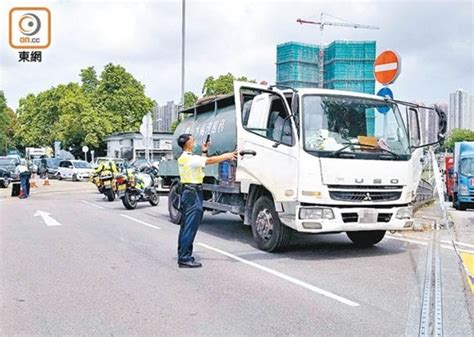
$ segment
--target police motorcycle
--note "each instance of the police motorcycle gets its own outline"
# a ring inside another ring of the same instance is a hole
[[[117,187],[116,183],[116,179],[117,170],[113,164],[108,164],[102,163],[95,171],[92,177],[91,176],[91,181],[97,186],[99,193],[106,195],[107,200],[111,202],[115,200]]]
[[[157,190],[159,173],[157,168],[153,166],[141,168],[139,172],[135,172],[129,169],[126,169],[124,174],[117,178],[117,183],[121,186],[126,186],[121,192],[119,188],[119,196],[122,200],[123,205],[127,209],[136,209],[138,202],[148,202],[153,206],[157,206],[159,203],[159,196]]]

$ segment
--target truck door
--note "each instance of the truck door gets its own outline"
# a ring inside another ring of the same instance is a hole
[[[278,90],[271,90],[264,86],[247,83],[236,82],[234,87],[237,116],[237,131],[239,156],[237,170],[237,178],[241,183],[243,192],[252,184],[262,185],[272,193],[275,201],[295,201],[297,196],[298,170],[298,141],[295,126],[290,114],[290,110],[284,97]]]
[[[406,110],[408,126],[407,125],[409,136],[410,146],[415,147],[422,145],[422,129],[420,126],[420,115],[419,110],[413,107],[406,106]],[[424,155],[424,148],[416,148],[412,149],[413,177],[413,183],[417,188],[421,184],[420,179],[422,172],[424,168],[426,159]]]

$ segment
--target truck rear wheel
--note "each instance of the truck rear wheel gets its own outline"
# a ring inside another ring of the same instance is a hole
[[[268,196],[261,196],[255,203],[252,215],[252,222],[251,224],[253,237],[259,249],[264,251],[273,252],[281,250],[288,246],[291,238],[291,229],[281,223],[278,215],[275,209],[273,201]]]
[[[354,244],[355,246],[363,248],[366,248],[374,245],[381,241],[384,237],[386,231],[380,230],[378,231],[362,231],[346,232],[346,233],[349,238]]]
[[[178,184],[174,184],[170,190],[168,197],[168,209],[171,222],[175,224],[180,224],[182,215],[181,211],[174,206],[176,202],[179,197],[177,189],[178,189]]]

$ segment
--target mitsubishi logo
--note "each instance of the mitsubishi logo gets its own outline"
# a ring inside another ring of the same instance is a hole
[[[367,192],[365,197],[364,197],[363,201],[372,201],[372,199],[369,192]]]

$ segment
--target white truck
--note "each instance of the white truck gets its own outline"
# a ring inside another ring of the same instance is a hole
[[[181,133],[191,133],[200,145],[210,133],[211,141],[209,155],[217,154],[238,149],[240,155],[237,161],[206,168],[206,175],[203,187],[205,200],[204,207],[214,213],[230,212],[241,216],[245,224],[252,226],[253,236],[259,248],[266,251],[280,250],[288,244],[293,231],[305,233],[325,233],[346,232],[353,243],[359,246],[370,246],[381,241],[387,230],[403,230],[413,228],[413,205],[421,178],[424,154],[420,139],[419,117],[416,106],[408,103],[404,105],[378,96],[352,92],[313,88],[281,91],[273,87],[240,82],[234,82],[234,95],[225,96],[183,111],[186,117],[175,130],[173,145],[175,159],[181,154],[175,140]],[[172,203],[177,196],[179,179],[176,160],[162,163],[160,174],[164,185],[169,187],[169,211],[171,220],[177,224],[182,216]],[[436,108],[440,121],[441,134],[445,132],[445,113]]]

